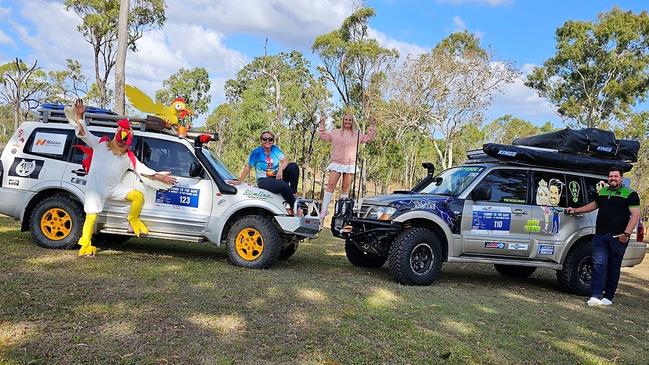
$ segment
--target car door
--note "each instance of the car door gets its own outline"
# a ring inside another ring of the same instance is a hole
[[[163,233],[183,234],[197,236],[203,236],[212,210],[212,182],[202,168],[196,168],[202,166],[188,146],[180,142],[160,138],[144,137],[142,141],[141,161],[150,168],[156,171],[169,171],[177,180],[177,184],[169,190],[161,190],[145,189],[141,182],[135,182],[138,189],[145,192],[145,203],[142,214],[142,220],[148,225],[150,230]],[[199,172],[198,176],[192,176],[191,170],[192,166]]]
[[[535,247],[534,257],[558,262],[563,252],[575,233],[582,229],[593,226],[590,214],[581,214],[569,215],[565,214],[565,210],[568,206],[577,207],[585,205],[587,189],[585,189],[584,180],[581,176],[546,170],[532,171],[532,194],[534,206],[532,214],[533,218],[530,231]]]
[[[531,215],[531,208],[528,195],[529,175],[529,170],[524,168],[518,169],[510,168],[502,169],[498,168],[491,171],[475,186],[474,191],[484,190],[491,193],[479,198],[474,193],[469,194],[465,202],[462,221],[463,255],[485,256],[528,257],[531,251],[531,243],[530,234],[525,230]]]

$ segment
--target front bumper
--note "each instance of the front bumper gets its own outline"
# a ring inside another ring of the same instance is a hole
[[[395,234],[401,231],[402,226],[400,223],[388,221],[381,221],[361,218],[334,216],[332,220],[331,229],[333,235],[340,238],[357,240],[370,239],[373,237],[389,235]]]
[[[639,242],[632,240],[627,247],[622,263],[621,267],[631,267],[640,264],[643,260],[647,252],[647,244],[643,242]]]
[[[306,216],[308,217],[280,216],[275,216],[275,219],[280,226],[284,233],[296,235],[308,238],[315,238],[319,235],[321,223],[321,219],[318,217]]]

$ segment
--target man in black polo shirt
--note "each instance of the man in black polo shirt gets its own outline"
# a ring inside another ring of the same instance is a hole
[[[613,168],[609,171],[608,180],[609,186],[601,188],[594,201],[584,206],[577,208],[566,208],[566,214],[587,213],[599,208],[596,223],[596,233],[592,240],[592,257],[593,263],[591,279],[591,297],[587,302],[588,306],[611,305],[618,285],[622,260],[631,235],[640,218],[640,201],[637,193],[623,185],[623,171],[617,168]]]

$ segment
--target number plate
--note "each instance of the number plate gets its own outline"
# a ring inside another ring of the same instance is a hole
[[[190,188],[174,186],[170,189],[166,191],[156,191],[156,203],[163,204],[186,207],[198,208],[200,190]]]

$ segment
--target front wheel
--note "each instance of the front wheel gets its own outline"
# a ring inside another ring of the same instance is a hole
[[[439,275],[441,271],[442,261],[442,253],[440,241],[436,234],[427,228],[415,227],[407,230],[399,235],[391,247],[388,258],[388,263],[393,277],[400,283],[408,285],[430,285]]]
[[[228,259],[235,265],[250,268],[260,269],[270,267],[278,261],[282,246],[281,236],[277,229],[271,220],[265,216],[259,215],[250,215],[239,218],[232,226],[229,231],[227,239]]]
[[[85,216],[81,204],[63,195],[55,195],[42,200],[37,203],[30,216],[30,230],[32,238],[37,245],[47,248],[60,249],[70,249],[76,246],[81,236],[84,218]]]
[[[350,240],[345,240],[345,252],[349,262],[353,265],[358,267],[369,268],[381,268],[388,258],[381,256],[374,254],[365,252],[360,249]]]
[[[563,269],[557,272],[557,279],[561,289],[568,292],[580,295],[590,295],[590,290],[592,266],[592,245],[590,240],[579,242],[572,247],[567,255],[563,265]]]

